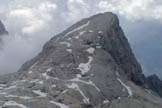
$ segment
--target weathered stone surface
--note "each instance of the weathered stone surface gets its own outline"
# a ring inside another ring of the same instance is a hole
[[[48,42],[45,45],[39,55],[30,61],[26,62],[18,72],[13,75],[11,74],[5,76],[0,77],[0,105],[4,108],[12,107],[20,108],[18,107],[27,108],[133,108],[136,106],[143,108],[152,108],[153,105],[158,108],[162,107],[162,100],[158,96],[154,96],[153,92],[150,91],[135,85],[132,81],[136,81],[141,85],[144,83],[142,79],[143,74],[142,73],[141,68],[134,56],[121,28],[117,16],[111,13],[105,13],[103,14],[99,14],[83,20],[75,24],[66,30],[54,37]],[[135,79],[132,78],[137,75],[139,76]]]
[[[162,82],[158,77],[157,75],[152,75],[148,77],[147,78],[147,83],[150,89],[151,89],[155,92],[158,93],[162,98]]]

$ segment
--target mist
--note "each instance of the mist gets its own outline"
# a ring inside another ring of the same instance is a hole
[[[121,25],[125,33],[138,60],[142,66],[144,71],[146,75],[149,75],[155,73],[162,76],[160,63],[161,65],[162,61],[160,59],[162,54],[161,47],[162,40],[161,36],[162,16],[162,2],[159,0],[155,1],[151,0],[139,0],[134,1],[132,0],[128,1],[122,0],[120,1],[114,0],[55,0],[8,0],[2,1],[0,0],[0,19],[4,23],[6,28],[10,35],[4,38],[3,39],[3,48],[0,52],[0,74],[16,72],[21,66],[21,65],[35,56],[41,51],[42,47],[49,39],[62,31],[71,25],[83,18],[99,13],[109,11],[116,13],[119,17]]]

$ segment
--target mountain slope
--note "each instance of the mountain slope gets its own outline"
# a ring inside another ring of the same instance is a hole
[[[2,83],[0,86],[0,105],[3,108],[63,108],[138,108],[162,108],[162,99],[157,96],[150,90],[148,90],[134,84],[142,85],[145,83],[142,72],[141,68],[134,56],[121,28],[117,16],[111,13],[105,13],[103,14],[99,14],[83,20],[75,24],[63,32],[53,38],[45,44],[41,53],[33,59],[25,63],[19,71],[19,72],[0,77],[0,82]]]

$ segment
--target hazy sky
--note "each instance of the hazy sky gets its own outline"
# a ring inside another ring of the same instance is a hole
[[[162,60],[162,6],[162,0],[0,0],[0,18],[4,23],[6,27],[10,34],[10,37],[4,39],[5,43],[2,51],[0,51],[0,73],[4,73],[13,72],[17,70],[24,62],[30,59],[36,55],[41,49],[43,44],[52,37],[80,19],[102,12],[111,11],[119,15],[121,25],[132,46],[132,47],[144,69],[144,72],[148,74],[153,73],[157,73],[162,76],[161,68]]]

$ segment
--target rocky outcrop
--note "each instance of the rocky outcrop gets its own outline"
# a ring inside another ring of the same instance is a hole
[[[157,75],[150,75],[152,76],[147,77],[147,83],[150,89],[151,89],[162,97],[162,82],[158,77]]]
[[[0,21],[0,44],[2,40],[2,38],[4,35],[8,35],[8,33],[6,29],[5,28],[4,24]]]
[[[144,108],[162,108],[162,99],[155,95],[151,90],[143,88],[134,84],[134,82],[139,85],[144,83],[141,68],[134,56],[129,45],[128,41],[125,37],[123,31],[119,25],[119,21],[116,15],[109,13],[103,13],[84,19],[70,27],[66,30],[54,37],[48,42],[44,45],[42,52],[37,56],[33,59],[25,63],[19,71],[13,75],[8,75],[4,77],[8,80],[3,80],[4,76],[0,77],[1,82],[0,89],[0,105],[3,108],[29,108],[90,108],[137,108],[135,107]]]
[[[8,34],[8,33],[5,28],[4,24],[0,21],[0,35],[4,35]]]

